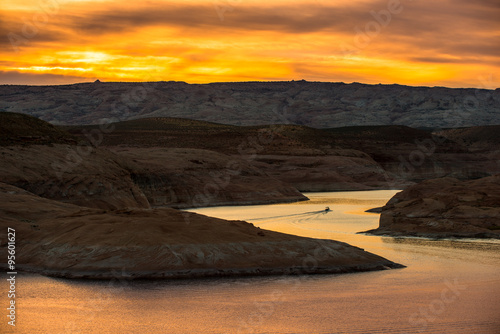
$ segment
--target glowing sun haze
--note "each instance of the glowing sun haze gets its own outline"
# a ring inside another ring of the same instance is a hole
[[[230,81],[265,81],[303,79],[314,81],[332,81],[460,87],[497,88],[500,74],[500,2],[496,0],[412,0],[371,0],[325,1],[285,0],[144,1],[134,2],[103,0],[3,0],[0,15],[0,84],[56,84],[92,81],[147,81],[172,80],[199,83]]]

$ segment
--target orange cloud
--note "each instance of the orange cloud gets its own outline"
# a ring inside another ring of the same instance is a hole
[[[98,0],[3,0],[3,10],[0,16],[0,83],[24,83],[28,84],[69,83],[99,79],[113,81],[175,80],[195,83],[225,81],[278,80],[304,79],[308,80],[425,85],[441,85],[455,87],[485,87],[480,77],[500,78],[500,7],[495,0],[470,1],[462,0],[444,0],[439,2],[427,0],[347,1],[265,1],[215,0],[211,3],[194,0],[187,2],[162,1],[138,3]]]

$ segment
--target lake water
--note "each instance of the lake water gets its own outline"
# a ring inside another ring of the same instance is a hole
[[[17,284],[18,298],[16,330],[6,324],[5,315],[0,327],[3,333],[263,333],[500,333],[500,242],[473,240],[457,241],[447,240],[437,241],[369,236],[355,233],[377,227],[379,215],[364,213],[366,209],[383,205],[396,191],[309,193],[310,202],[257,206],[207,208],[190,210],[204,214],[229,219],[243,219],[263,228],[305,236],[344,241],[407,266],[403,269],[351,274],[284,277],[221,278],[213,279],[158,281],[92,281],[56,279],[35,275],[19,275]],[[332,211],[325,213],[319,212],[327,205]],[[2,290],[2,300],[7,301],[6,293]]]

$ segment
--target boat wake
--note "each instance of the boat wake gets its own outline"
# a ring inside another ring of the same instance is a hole
[[[245,219],[244,220],[248,222],[254,221],[258,222],[259,221],[264,221],[274,219],[280,219],[294,217],[298,217],[302,220],[307,218],[307,220],[311,219],[314,216],[322,214],[326,214],[332,211],[328,208],[327,208],[323,210],[321,210],[308,212],[292,214],[276,216]]]

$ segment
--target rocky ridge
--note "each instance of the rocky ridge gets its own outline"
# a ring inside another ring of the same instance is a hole
[[[186,207],[240,204],[258,204],[299,201],[308,199],[291,186],[268,175],[240,159],[223,154],[205,150],[164,148],[146,149],[121,149],[117,154],[103,147],[95,147],[91,144],[58,129],[54,132],[53,126],[45,122],[29,116],[20,115],[25,120],[24,127],[28,133],[30,128],[45,129],[43,142],[22,139],[20,135],[10,134],[5,146],[0,146],[0,181],[26,190],[43,197],[82,206],[112,210],[122,208],[149,208],[153,206]],[[0,130],[9,129],[11,119],[17,120],[18,114],[0,113],[5,122],[0,124]],[[65,134],[74,144],[59,143],[61,133]]]
[[[440,87],[415,87],[396,85],[376,85],[297,81],[287,82],[253,82],[198,84],[189,84],[182,82],[155,82],[135,83],[101,82],[54,86],[29,86],[7,85],[0,86],[0,110],[30,114],[55,124],[98,124],[102,122],[120,121],[150,117],[179,117],[234,125],[297,124],[318,128],[369,125],[404,125],[412,127],[444,128],[500,124],[500,90],[472,89],[455,89]]]
[[[403,236],[416,236],[436,238],[459,237],[484,238],[500,238],[500,174],[492,176],[468,181],[462,181],[452,178],[444,178],[428,180],[409,187],[403,191],[396,194],[381,210],[379,228],[366,232],[378,235]]]
[[[471,179],[499,173],[500,167],[488,151],[470,151],[466,143],[454,141],[431,131],[396,125],[334,128],[330,129],[316,129],[300,125],[235,126],[175,118],[147,118],[109,124],[112,131],[101,134],[100,145],[118,153],[128,148],[136,150],[140,148],[203,149],[228,155],[239,161],[244,160],[248,166],[254,166],[272,177],[292,185],[301,191],[365,190],[374,189],[401,189],[415,182],[438,177],[451,176],[461,179]],[[84,141],[88,132],[99,132],[100,125],[62,127]]]
[[[240,157],[236,156],[230,156],[209,150],[178,148],[163,148],[112,147],[108,149],[121,157],[133,162],[133,166],[129,167],[133,181],[143,192],[153,207],[164,206],[179,208],[194,207],[203,207],[219,205],[239,205],[293,202],[307,200],[296,188],[274,176],[256,167]]]

